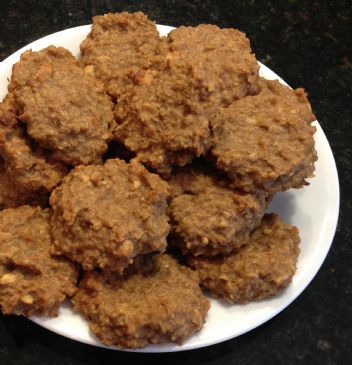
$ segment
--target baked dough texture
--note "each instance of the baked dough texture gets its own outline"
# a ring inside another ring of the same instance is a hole
[[[200,330],[205,322],[205,318],[210,306],[208,299],[201,292],[197,273],[179,264],[171,256],[158,254],[154,258],[156,267],[151,274],[145,275],[137,273],[122,280],[110,273],[86,272],[79,289],[72,301],[75,310],[84,315],[89,322],[91,331],[106,345],[114,345],[124,348],[140,348],[150,344],[156,344],[168,342],[175,342],[180,344],[192,334]]]
[[[299,188],[308,184],[305,179],[313,176],[314,168],[314,163],[317,159],[314,140],[315,127],[310,124],[315,119],[303,89],[292,90],[276,81],[272,81],[261,79],[262,90],[258,95],[245,97],[232,103],[229,107],[220,110],[211,123],[213,135],[213,145],[211,152],[217,167],[228,174],[235,187],[248,191],[260,188],[272,193],[286,190],[290,188]]]
[[[32,207],[24,205],[13,209],[5,209],[0,212],[0,308],[3,313],[30,316],[41,316],[45,315],[53,317],[58,315],[59,306],[67,296],[72,296],[77,290],[76,285],[78,274],[78,269],[74,264],[61,257],[51,257],[50,252],[50,246],[52,242],[50,231],[50,221],[51,209],[43,209],[39,207]]]
[[[250,301],[262,299],[275,295],[285,288],[291,281],[296,269],[296,263],[300,251],[299,246],[300,239],[297,227],[284,223],[276,214],[267,214],[258,228],[252,233],[248,242],[238,253],[234,253],[227,256],[220,256],[213,258],[189,257],[189,265],[199,273],[202,287],[209,290],[216,297],[222,297],[230,303],[246,303]]]
[[[134,82],[135,74],[141,71],[149,68],[152,58],[161,52],[161,44],[158,32],[154,22],[150,21],[142,12],[131,13],[123,12],[122,13],[108,14],[93,17],[93,22],[92,29],[88,36],[80,45],[82,56],[82,62],[85,66],[86,71],[93,74],[96,78],[104,82],[109,95],[115,100],[129,88]]]
[[[52,223],[52,232],[54,239],[52,252],[59,255],[64,254],[72,260],[80,263],[86,271],[97,267],[121,272],[138,255],[156,251],[163,252],[166,248],[166,240],[169,230],[167,211],[167,200],[169,193],[169,188],[167,183],[161,180],[159,176],[148,172],[138,161],[134,160],[128,163],[118,159],[109,160],[103,165],[78,166],[70,172],[59,187],[54,190],[50,198],[50,203],[53,209]]]
[[[113,118],[113,104],[105,92],[104,85],[83,69],[69,51],[61,47],[50,46],[38,52],[27,51],[22,54],[19,62],[13,66],[13,70],[9,87],[9,91],[14,93],[19,110],[19,119],[27,125],[27,133],[42,147],[52,151],[52,156],[57,160],[72,165],[98,163],[107,149],[107,144],[111,137],[111,132],[114,125]]]
[[[245,193],[233,190],[229,185],[229,180],[213,169],[202,169],[195,167],[181,168],[170,178],[169,183],[172,189],[172,199],[170,205],[170,214],[172,229],[172,243],[180,247],[184,254],[212,256],[220,254],[228,254],[239,249],[247,242],[249,235],[260,223],[266,207],[266,193],[259,191],[252,193]]]

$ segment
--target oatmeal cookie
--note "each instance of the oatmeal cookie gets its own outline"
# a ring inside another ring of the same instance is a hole
[[[87,72],[91,73],[105,84],[109,94],[115,99],[125,92],[128,87],[132,85],[135,74],[141,70],[148,69],[152,58],[160,53],[160,41],[159,34],[154,23],[147,18],[147,16],[140,12],[132,13],[123,12],[121,13],[111,13],[100,16],[93,17],[93,24],[92,29],[87,37],[81,44],[82,61],[85,66]]]
[[[17,111],[14,100],[13,94],[9,94],[6,98],[3,103],[0,103],[0,154],[3,160],[7,176],[14,184],[14,189],[27,194],[37,193],[42,195],[46,192],[51,192],[62,180],[68,171],[67,167],[62,163],[54,161],[49,153],[41,148],[29,138],[23,126],[18,123],[16,116]]]
[[[195,77],[200,83],[199,91],[203,99],[207,99],[215,113],[220,106],[227,106],[235,100],[243,97],[249,94],[254,94],[258,92],[259,66],[254,54],[251,51],[249,40],[245,34],[236,29],[221,29],[215,25],[207,24],[202,24],[195,27],[187,27],[183,26],[171,31],[168,35],[168,40],[170,53],[167,57],[179,58],[187,61],[193,66]]]
[[[310,123],[315,119],[303,89],[292,90],[276,81],[262,80],[262,90],[257,96],[248,96],[232,103],[229,107],[221,109],[211,123],[213,135],[213,145],[211,152],[218,168],[228,174],[235,187],[249,191],[260,188],[272,193],[286,190],[290,188],[299,188],[307,184],[306,178],[313,176],[314,164],[317,158],[313,136],[315,129]]]
[[[199,272],[202,287],[207,289],[216,297],[222,297],[230,303],[243,303],[268,297],[276,294],[289,284],[296,270],[296,264],[299,253],[299,233],[296,227],[286,224],[276,214],[267,214],[258,228],[252,233],[248,242],[238,253],[234,253],[228,256],[220,256],[212,258],[192,257],[188,258],[190,266]]]
[[[161,180],[157,175],[150,173],[134,159],[128,164],[121,160],[109,160],[103,165],[79,166],[73,169],[60,186],[54,190],[50,198],[50,203],[53,207],[52,230],[54,240],[53,253],[65,255],[81,264],[86,271],[98,267],[115,271],[122,271],[138,255],[156,251],[163,252],[166,248],[166,237],[169,231],[168,218],[166,213],[169,190],[167,183]]]
[[[160,59],[160,63],[156,70],[149,70],[141,74],[136,85],[120,98],[115,109],[115,115],[118,125],[115,131],[115,139],[124,145],[130,150],[135,153],[141,162],[164,177],[168,177],[174,165],[182,166],[192,161],[194,157],[200,156],[206,153],[210,146],[209,116],[204,102],[200,100],[198,93],[198,86],[191,66],[186,62]]]
[[[170,205],[170,214],[172,230],[172,242],[181,248],[184,254],[213,256],[219,254],[227,254],[238,249],[247,242],[250,232],[259,225],[266,207],[266,194],[260,191],[251,194],[235,191],[229,187],[229,181],[214,170],[204,170],[190,167],[181,169],[170,178],[169,183],[172,189],[172,199]]]
[[[113,104],[105,92],[104,85],[82,69],[77,61],[67,49],[50,46],[38,52],[27,51],[22,54],[19,62],[14,65],[9,90],[14,93],[19,110],[19,119],[27,125],[27,133],[42,147],[51,151],[54,159],[71,165],[97,163],[101,161],[103,155],[107,149],[107,144],[111,137],[111,132],[114,125],[113,118]]]
[[[57,316],[59,306],[67,296],[72,296],[76,291],[76,285],[78,274],[78,270],[75,265],[62,258],[51,257],[49,250],[52,240],[50,232],[50,220],[51,210],[38,208],[24,205],[13,209],[5,209],[0,212],[0,308],[3,313],[30,316]]]
[[[155,256],[156,268],[150,275],[135,274],[124,280],[115,277],[110,273],[86,272],[78,292],[72,300],[74,309],[85,316],[89,322],[91,331],[106,345],[114,345],[124,348],[140,348],[150,344],[155,344],[169,342],[181,343],[192,334],[201,329],[210,306],[208,299],[201,293],[197,274],[188,268],[180,265],[172,258],[166,254]]]

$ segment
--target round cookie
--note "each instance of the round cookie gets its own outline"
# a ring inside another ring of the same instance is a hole
[[[45,315],[52,316],[58,316],[58,308],[67,296],[72,296],[76,291],[76,284],[78,276],[78,270],[76,266],[63,258],[52,257],[49,252],[52,241],[50,230],[50,220],[51,210],[38,207],[22,206],[13,209],[5,209],[0,212],[0,308],[3,313],[30,316],[40,316]]]
[[[64,177],[68,172],[68,168],[63,164],[52,159],[50,155],[41,149],[38,145],[32,144],[25,134],[24,130],[18,125],[8,128],[5,135],[0,130],[0,153],[4,159],[7,174],[18,190],[27,193],[41,192],[45,191],[50,192],[61,183]]]
[[[149,253],[155,251],[163,252],[166,248],[166,237],[169,230],[166,200],[169,194],[168,184],[160,179],[157,175],[150,173],[134,159],[129,164],[119,159],[109,160],[103,165],[77,166],[65,177],[64,181],[58,188],[54,190],[50,198],[50,203],[53,207],[52,232],[54,238],[53,253],[58,254],[63,254],[82,265],[85,270],[90,270],[97,267],[114,271],[122,271],[137,255]]]
[[[44,148],[52,151],[52,155],[55,159],[71,165],[96,163],[101,161],[103,155],[107,149],[107,144],[111,137],[111,132],[114,125],[113,116],[113,104],[105,92],[104,85],[82,69],[78,62],[69,51],[61,47],[50,46],[38,52],[27,51],[21,55],[20,61],[14,65],[9,90],[14,93],[16,102],[19,108],[19,119],[27,125],[27,133]]]
[[[199,273],[202,287],[209,290],[215,297],[222,297],[230,303],[243,303],[268,297],[276,294],[289,284],[296,270],[296,264],[299,253],[299,244],[300,240],[297,228],[285,223],[275,214],[267,214],[258,228],[252,233],[248,242],[238,253],[234,253],[227,256],[220,256],[212,258],[198,257],[188,257],[188,263]]]
[[[68,171],[66,166],[59,162],[53,161],[49,153],[41,148],[29,138],[24,129],[17,120],[16,115],[18,112],[14,98],[14,96],[11,92],[0,105],[0,154],[4,161],[4,166],[7,175],[14,185],[14,189],[19,191],[26,195],[38,194],[43,196],[47,192],[51,192],[61,181]]]
[[[80,45],[82,56],[82,62],[85,66],[86,71],[91,73],[98,79],[103,81],[110,96],[115,99],[125,92],[127,88],[133,85],[135,75],[140,71],[149,68],[151,58],[160,53],[160,41],[159,34],[154,23],[147,18],[147,16],[140,12],[133,13],[121,12],[123,13],[107,14],[93,17],[93,22],[92,29],[88,36]]]
[[[247,242],[250,232],[259,225],[266,207],[266,194],[259,191],[253,194],[236,192],[229,187],[229,181],[214,170],[207,171],[192,167],[181,169],[169,179],[169,183],[172,189],[172,199],[170,205],[170,214],[172,230],[172,243],[180,248],[184,254],[189,253],[196,256],[200,255],[213,256],[219,254],[227,254],[238,249]]]
[[[140,348],[150,344],[173,342],[181,343],[192,334],[201,329],[210,306],[208,299],[203,295],[199,287],[198,274],[186,267],[182,266],[170,256],[165,254],[154,257],[155,263],[155,270],[149,275],[136,274],[124,279],[115,278],[111,273],[86,272],[79,289],[72,301],[75,310],[84,315],[90,323],[90,328],[104,345],[114,345],[124,348]]]
[[[257,189],[264,189],[271,193],[286,190],[293,187],[298,188],[307,185],[306,178],[313,176],[314,164],[317,158],[313,135],[316,129],[309,124],[315,119],[303,89],[292,90],[277,81],[261,80],[262,90],[258,95],[245,97],[232,103],[229,107],[220,110],[211,123],[213,135],[213,146],[211,150],[211,154],[218,168],[227,173],[235,187],[250,191]]]
[[[173,165],[182,166],[192,161],[194,157],[200,156],[206,153],[210,146],[209,114],[206,107],[206,101],[201,100],[199,87],[192,68],[189,63],[182,60],[163,59],[161,56],[155,69],[141,72],[135,86],[126,93],[120,97],[115,108],[115,118],[118,124],[114,133],[115,139],[137,155],[140,161],[148,167],[164,177],[168,177],[171,172]]]
[[[207,100],[214,112],[221,106],[227,106],[235,100],[258,91],[259,70],[259,66],[254,54],[251,51],[249,40],[244,33],[236,29],[225,28],[223,29],[215,25],[207,24],[201,24],[195,27],[188,27],[182,26],[170,32],[167,38],[170,51],[169,57],[180,58],[187,61],[191,64],[195,74],[195,77],[201,85],[200,92],[203,98]]]

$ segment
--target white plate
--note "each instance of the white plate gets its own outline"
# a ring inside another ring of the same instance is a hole
[[[299,257],[297,271],[290,286],[276,297],[244,305],[229,305],[216,300],[211,300],[211,307],[204,328],[197,334],[188,339],[182,346],[171,344],[149,346],[137,351],[146,352],[169,352],[193,349],[215,344],[235,337],[249,331],[267,321],[288,306],[307,286],[316,274],[325,259],[333,239],[337,223],[339,207],[339,188],[337,171],[333,155],[326,137],[317,121],[313,123],[317,129],[315,136],[316,146],[319,158],[316,164],[316,177],[312,179],[309,187],[277,194],[271,204],[268,210],[277,212],[286,222],[296,225],[300,230],[301,242],[301,253]],[[11,74],[12,65],[19,60],[21,52],[28,49],[39,50],[50,45],[62,46],[68,49],[75,55],[79,56],[79,45],[91,28],[87,25],[69,29],[49,35],[34,42],[21,49],[9,57],[0,64],[0,100],[5,96],[7,81]],[[58,318],[30,318],[36,323],[54,332],[74,340],[93,345],[103,347],[89,330],[87,322],[80,316],[72,311],[69,304],[65,303],[61,308]],[[273,72],[262,64],[259,72],[265,78],[282,80]],[[158,29],[163,36],[173,28],[159,25]]]

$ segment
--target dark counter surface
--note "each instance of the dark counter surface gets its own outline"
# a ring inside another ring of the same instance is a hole
[[[299,363],[320,364],[352,364],[352,271],[350,262],[352,258],[351,216],[352,142],[352,46],[351,41],[352,7],[350,1],[233,1],[185,0],[153,1],[56,1],[15,1],[1,0],[0,5],[0,60],[4,59],[19,48],[43,36],[67,28],[90,23],[92,15],[115,11],[142,11],[159,24],[174,25],[196,25],[200,23],[213,23],[223,27],[235,27],[247,33],[258,59],[278,74],[293,87],[303,86],[307,91],[315,113],[330,142],[336,161],[339,173],[341,193],[341,204],[339,222],[333,245],[320,271],[306,290],[287,308],[277,316],[258,328],[238,338],[206,348],[179,353],[161,354],[137,354],[105,350],[74,342],[45,330],[24,318],[0,316],[0,364],[108,364],[113,363],[142,364],[148,361],[172,364],[295,364]]]

